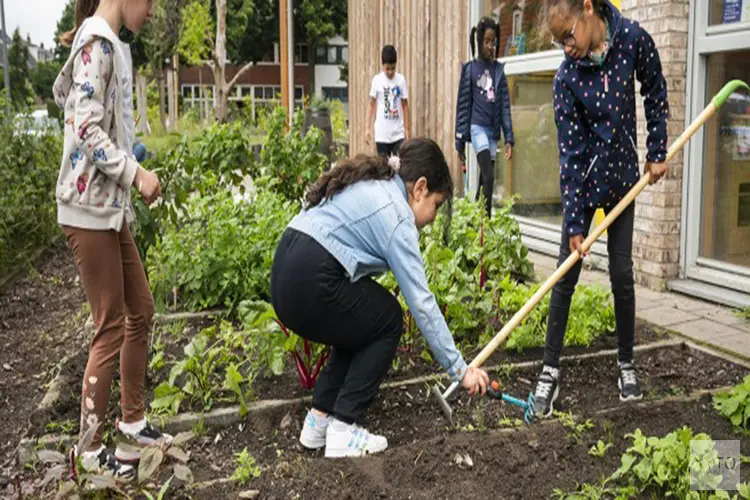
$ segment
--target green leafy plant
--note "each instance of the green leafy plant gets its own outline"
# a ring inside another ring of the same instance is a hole
[[[260,301],[245,301],[240,304],[240,315],[246,328],[250,333],[251,340],[247,350],[250,359],[254,361],[259,371],[269,372],[275,375],[279,375],[283,372],[285,364],[285,355],[289,355],[294,362],[300,384],[304,388],[310,390],[314,387],[318,377],[329,356],[329,348],[324,345],[315,343],[296,335],[283,324],[277,317],[271,305]]]
[[[42,129],[35,133],[27,133],[23,124],[11,119],[2,119],[0,125],[0,182],[3,187],[0,191],[0,278],[4,277],[8,271],[28,262],[37,251],[49,245],[61,232],[57,223],[55,193],[60,162],[62,157],[62,133],[51,127]]]
[[[713,400],[714,408],[725,418],[731,422],[733,426],[746,432],[748,431],[748,423],[750,420],[750,374],[744,378],[742,382],[725,392],[719,393],[714,395]]]
[[[244,485],[248,484],[252,479],[260,477],[261,473],[261,469],[256,463],[255,457],[250,456],[246,447],[241,452],[234,455],[235,470],[232,476],[232,479]]]
[[[305,191],[310,184],[315,181],[327,166],[328,161],[324,155],[320,154],[319,149],[322,138],[322,132],[314,127],[302,134],[305,119],[303,111],[295,112],[291,121],[291,126],[287,132],[287,116],[284,108],[276,107],[271,112],[267,120],[268,133],[261,154],[261,168],[263,176],[267,178],[270,189],[282,195],[288,200],[298,203],[302,200]]]
[[[571,412],[563,412],[555,411],[554,414],[559,420],[564,427],[568,429],[567,437],[577,444],[580,444],[583,434],[594,427],[594,423],[589,419],[586,420],[578,424]]]
[[[607,450],[612,447],[612,443],[605,443],[601,440],[598,440],[596,444],[592,446],[589,450],[589,455],[601,458],[605,456]]]
[[[184,307],[190,310],[200,310],[220,306],[233,309],[244,299],[268,299],[270,292],[270,271],[274,251],[285,227],[297,211],[291,204],[276,194],[265,189],[257,189],[248,201],[238,200],[227,190],[209,196],[193,198],[187,202],[185,215],[180,226],[169,226],[162,238],[149,252],[147,264],[151,286],[157,303],[167,304],[170,293],[177,288]]]
[[[151,409],[158,414],[176,414],[184,401],[205,411],[211,409],[216,401],[240,404],[240,413],[247,414],[247,402],[253,397],[252,385],[256,375],[255,371],[244,355],[243,346],[247,338],[244,332],[235,331],[230,322],[223,321],[218,328],[214,326],[204,329],[192,339],[190,343],[184,347],[184,358],[171,366],[168,380],[161,383],[155,388]]]

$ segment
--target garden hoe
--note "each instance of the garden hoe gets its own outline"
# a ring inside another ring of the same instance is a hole
[[[480,367],[489,357],[507,338],[510,334],[526,317],[536,305],[552,288],[579,260],[589,249],[598,238],[640,193],[649,183],[651,176],[650,172],[645,172],[641,179],[607,215],[604,219],[582,243],[582,252],[573,252],[541,286],[536,292],[483,349],[469,365],[471,367]],[[672,145],[669,149],[665,162],[671,160],[684,146],[687,142],[702,126],[727,100],[732,93],[741,88],[750,90],[750,86],[740,80],[732,80],[725,85],[713,98],[711,102]],[[453,410],[447,401],[458,387],[459,382],[453,382],[443,394],[438,386],[433,386],[432,390],[448,420],[453,426]],[[534,397],[531,393],[527,402],[514,399],[521,406],[525,406],[526,411],[525,420],[529,423],[533,417]]]

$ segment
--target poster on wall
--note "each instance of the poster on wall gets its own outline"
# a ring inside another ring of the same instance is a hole
[[[722,24],[741,22],[750,22],[750,0],[723,0],[722,20]]]

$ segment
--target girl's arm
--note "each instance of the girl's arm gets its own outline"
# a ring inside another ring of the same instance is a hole
[[[585,139],[587,134],[584,123],[575,106],[575,97],[559,76],[555,78],[553,89],[553,102],[555,109],[555,120],[558,131],[558,143],[560,170],[560,181],[562,196],[565,227],[568,237],[584,233],[584,212],[583,183],[585,173],[591,165],[585,164],[587,145]]]
[[[465,145],[471,138],[463,135],[461,131],[462,126],[470,122],[471,118],[471,99],[472,101],[471,89],[464,86],[466,75],[466,71],[469,71],[470,62],[463,65],[460,76],[458,90],[456,105],[455,130],[455,146],[458,153],[462,160],[465,161]],[[465,116],[462,116],[462,95],[469,101],[465,108]]]
[[[387,262],[394,275],[418,326],[436,359],[454,380],[461,380],[466,372],[467,366],[462,355],[458,350],[434,296],[428,286],[422,258],[420,253],[417,229],[411,221],[403,220],[396,228],[386,249]]]
[[[370,144],[372,139],[372,124],[374,115],[376,110],[377,102],[375,97],[370,97],[370,98],[366,115],[366,120],[365,139],[367,144]]]
[[[659,55],[652,38],[648,32],[641,28],[638,44],[636,75],[641,84],[641,94],[644,98],[644,105],[648,131],[647,146],[647,162],[660,163],[665,162],[667,150],[667,121],[669,114],[669,106],[667,96],[667,85],[663,74]]]
[[[511,105],[508,85],[505,73],[502,71],[500,82],[500,92],[502,96],[500,103],[502,107],[501,112],[501,124],[506,145],[510,144],[512,147],[514,144],[514,137],[512,128],[511,109]]]
[[[95,39],[75,55],[73,69],[73,89],[75,98],[74,125],[76,146],[96,168],[123,187],[129,187],[133,184],[139,164],[124,151],[115,146],[108,134],[100,127],[106,113],[113,113],[115,107],[112,101],[107,111],[105,103],[115,100],[117,89],[110,89],[107,94],[107,85],[113,75],[114,66],[113,59],[114,55],[113,48],[109,41],[102,39]]]

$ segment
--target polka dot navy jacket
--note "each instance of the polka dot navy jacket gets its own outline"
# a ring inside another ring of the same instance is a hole
[[[647,147],[647,162],[662,162],[666,159],[668,106],[666,81],[663,75],[659,55],[652,38],[637,22],[623,17],[605,0],[604,7],[610,32],[609,47],[601,66],[587,58],[577,61],[568,56],[560,67],[554,80],[554,97],[555,119],[557,125],[560,168],[560,178],[565,230],[570,236],[584,233],[584,210],[613,207],[640,178],[637,147],[635,79],[640,82],[648,128]]]

